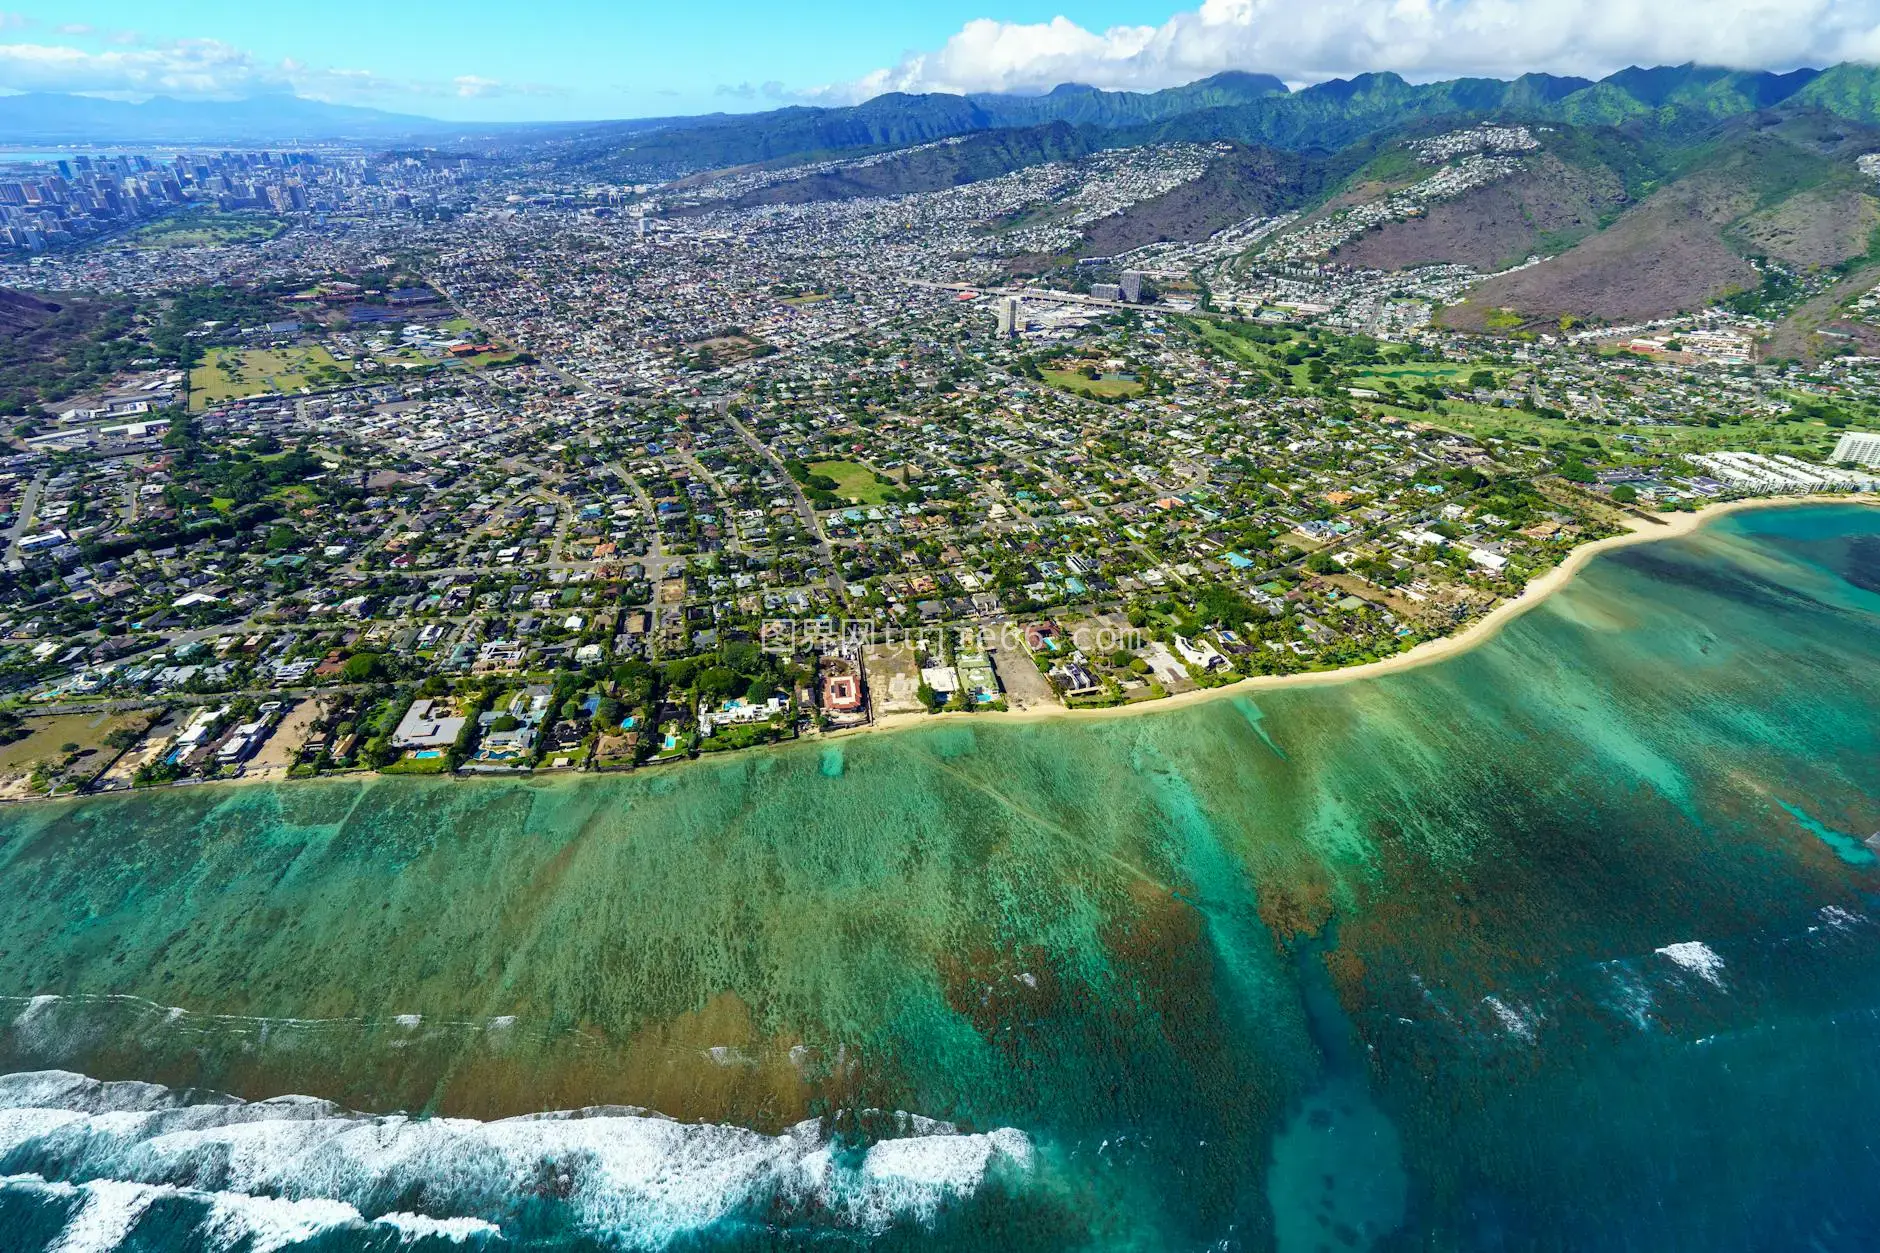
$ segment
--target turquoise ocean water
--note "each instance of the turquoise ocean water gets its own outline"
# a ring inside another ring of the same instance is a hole
[[[1736,514],[1684,539],[1613,552],[1484,646],[1436,665],[1353,683],[1263,691],[1147,716],[1025,724],[961,721],[616,776],[509,783],[382,779],[185,790],[0,811],[0,1250],[712,1249],[1869,1249],[1880,1243],[1880,901],[1871,835],[1880,829],[1880,510],[1835,506]]]

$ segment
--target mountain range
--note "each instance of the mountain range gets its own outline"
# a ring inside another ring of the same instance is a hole
[[[1393,74],[1374,74],[1291,92],[1242,75],[1138,96],[1070,87],[1036,98],[888,96],[848,110],[793,109],[735,119],[681,122],[633,135],[573,135],[558,158],[582,169],[617,171],[769,165],[781,173],[811,157],[830,160],[815,170],[762,183],[728,203],[743,207],[936,190],[1112,148],[1167,141],[1207,141],[1212,148],[1202,177],[1083,227],[1079,244],[1058,255],[1010,258],[1008,270],[1034,273],[1163,241],[1196,241],[1251,217],[1297,213],[1300,227],[1406,193],[1433,171],[1403,142],[1485,122],[1527,125],[1537,147],[1518,153],[1515,172],[1432,202],[1412,216],[1388,214],[1323,257],[1328,264],[1389,272],[1452,262],[1490,275],[1439,318],[1457,329],[1547,329],[1567,320],[1626,323],[1701,309],[1719,302],[1779,318],[1775,350],[1808,357],[1854,345],[1880,353],[1880,331],[1844,314],[1847,304],[1880,281],[1880,183],[1856,159],[1880,151],[1880,72],[1850,65],[1773,75],[1691,66],[1629,69],[1597,82],[1543,75],[1413,85]],[[1801,282],[1820,293],[1798,307],[1781,296]],[[702,172],[680,183],[680,189],[715,177]]]
[[[1070,83],[1042,95],[889,94],[846,108],[795,106],[761,113],[551,125],[471,126],[277,96],[237,102],[119,102],[43,95],[0,98],[0,132],[15,142],[236,142],[450,140],[468,148],[561,168],[569,177],[630,182],[678,180],[680,189],[755,165],[778,172],[729,204],[799,203],[936,190],[1115,148],[1175,141],[1212,144],[1203,177],[1084,227],[1079,245],[1055,256],[1013,259],[1038,270],[1168,240],[1197,240],[1250,217],[1295,213],[1303,223],[1400,194],[1430,173],[1403,141],[1486,122],[1528,125],[1540,146],[1520,154],[1517,172],[1370,228],[1338,245],[1329,263],[1388,271],[1455,262],[1490,275],[1440,318],[1456,328],[1505,329],[1588,319],[1629,322],[1731,301],[1746,311],[1784,310],[1777,346],[1808,356],[1851,342],[1880,354],[1880,332],[1844,315],[1850,301],[1880,281],[1880,185],[1856,160],[1880,149],[1880,69],[1854,64],[1772,73],[1689,65],[1626,69],[1597,80],[1543,74],[1413,84],[1387,71],[1290,90],[1273,76],[1232,72],[1155,93],[1112,92]],[[1772,299],[1810,274],[1807,303]],[[820,168],[791,175],[788,168],[814,161]]]
[[[1694,65],[1625,69],[1598,81],[1537,73],[1509,80],[1465,78],[1413,85],[1395,73],[1381,72],[1322,82],[1294,92],[1272,76],[1233,72],[1153,93],[1110,92],[1069,84],[1040,96],[889,93],[858,105],[834,108],[796,106],[760,113],[564,128],[555,145],[558,160],[596,173],[651,178],[737,165],[818,159],[909,146],[981,132],[1061,123],[1097,133],[1084,142],[1096,147],[1179,140],[1229,140],[1301,151],[1336,151],[1372,136],[1428,121],[1508,120],[1593,126],[1644,123],[1673,134],[1688,134],[1720,120],[1773,108],[1816,109],[1859,123],[1880,122],[1880,69],[1851,63],[1779,74]],[[535,142],[524,130],[510,135],[515,144]]]
[[[892,149],[983,132],[1062,124],[1097,133],[1083,142],[1098,146],[1173,140],[1232,140],[1302,151],[1331,150],[1426,119],[1496,118],[1612,126],[1645,119],[1673,130],[1775,107],[1815,108],[1856,122],[1880,122],[1880,70],[1852,63],[1780,74],[1693,65],[1625,69],[1597,81],[1538,73],[1507,80],[1470,77],[1415,85],[1389,71],[1321,82],[1295,92],[1271,75],[1233,71],[1152,93],[1109,91],[1068,83],[1042,95],[889,93],[850,107],[793,106],[764,112],[554,124],[460,123],[275,94],[225,101],[155,98],[139,103],[44,92],[0,97],[0,133],[11,143],[269,143],[327,141],[372,143],[428,137],[478,138],[495,147],[538,148],[569,166],[655,178],[729,166]]]
[[[0,135],[7,144],[18,146],[42,144],[276,144],[329,141],[385,142],[396,139],[460,135],[468,130],[480,133],[503,129],[486,124],[466,125],[366,108],[331,104],[280,93],[235,100],[184,100],[160,96],[138,103],[61,93],[26,93],[0,97]]]

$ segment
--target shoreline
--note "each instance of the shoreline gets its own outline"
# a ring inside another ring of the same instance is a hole
[[[1690,537],[1715,520],[1732,514],[1772,508],[1845,505],[1880,508],[1880,498],[1870,494],[1818,495],[1749,498],[1715,504],[1700,511],[1631,519],[1629,531],[1576,546],[1559,564],[1528,583],[1519,595],[1503,602],[1459,633],[1430,640],[1382,660],[1330,670],[1242,677],[1220,685],[1117,706],[1074,708],[1062,705],[1021,710],[894,713],[857,727],[814,733],[733,753],[719,753],[658,763],[662,770],[738,758],[751,751],[762,751],[961,722],[997,726],[1130,717],[1183,709],[1252,692],[1284,688],[1343,685],[1431,665],[1482,646],[1517,618],[1545,603],[1598,555],[1636,545]],[[100,798],[162,793],[173,787],[239,787],[391,778],[373,770],[351,770],[300,778],[268,772],[227,779],[200,780],[154,788],[7,798],[0,805],[52,801],[74,802]],[[629,776],[649,767],[647,762],[630,769],[602,771],[571,769],[489,774],[408,776],[451,782],[477,778],[545,783],[583,778]]]
[[[1712,521],[1731,514],[1769,508],[1846,504],[1880,508],[1880,500],[1871,495],[1811,495],[1749,498],[1716,504],[1694,513],[1654,514],[1657,524],[1634,518],[1627,533],[1585,543],[1573,549],[1558,565],[1528,583],[1519,595],[1503,602],[1459,633],[1429,640],[1405,652],[1371,662],[1331,670],[1243,677],[1225,684],[1119,706],[1074,708],[1063,706],[1001,712],[908,713],[891,715],[859,727],[824,733],[818,738],[832,739],[956,720],[1009,723],[1138,716],[1144,713],[1188,707],[1246,692],[1291,687],[1334,686],[1430,665],[1475,648],[1489,641],[1512,621],[1534,609],[1571,582],[1573,576],[1600,554],[1645,543],[1690,537]]]

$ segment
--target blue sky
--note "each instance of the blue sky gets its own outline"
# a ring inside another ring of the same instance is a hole
[[[897,3],[892,0],[823,0],[807,5],[760,0],[715,0],[710,4],[554,0],[520,5],[492,0],[397,4],[376,0],[321,0],[317,3],[241,3],[181,0],[155,5],[117,0],[60,0],[15,7],[0,43],[68,48],[92,58],[117,58],[105,65],[55,57],[29,80],[0,83],[9,89],[105,86],[140,53],[157,72],[176,69],[164,58],[175,41],[211,40],[251,59],[252,66],[221,53],[206,79],[260,85],[286,61],[304,68],[285,73],[303,92],[440,116],[475,118],[581,118],[775,107],[779,93],[845,83],[897,61],[907,50],[938,46],[983,9],[961,0]],[[1023,21],[1044,21],[1062,12],[1098,28],[1155,13],[1125,0],[1080,0],[1069,7],[1020,1],[1001,13]],[[200,80],[189,73],[200,56],[184,53],[171,85]],[[69,65],[81,71],[64,84],[55,76]],[[377,77],[333,76],[330,71],[366,72]]]
[[[1703,63],[1774,69],[1880,59],[1880,0],[1709,0],[1674,8],[1632,0],[966,0],[713,0],[708,4],[544,0],[522,5],[481,0],[322,0],[306,3],[171,0],[159,5],[118,0],[0,0],[22,6],[0,14],[0,91],[76,91],[136,98],[153,94],[224,98],[273,91],[456,119],[511,120],[623,117],[766,108],[782,103],[847,103],[886,91],[1038,91],[1069,80],[1115,89],[1151,90],[1230,69],[1270,72],[1296,85],[1382,68],[1421,80],[1464,74],[1510,76],[1534,69],[1596,77],[1629,64]]]

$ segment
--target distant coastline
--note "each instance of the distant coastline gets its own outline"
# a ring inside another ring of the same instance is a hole
[[[1598,555],[1636,545],[1689,537],[1723,516],[1763,509],[1848,505],[1880,508],[1880,498],[1865,494],[1817,495],[1751,498],[1714,504],[1700,511],[1635,519],[1627,532],[1576,546],[1557,566],[1528,583],[1522,591],[1458,633],[1425,642],[1405,652],[1381,660],[1331,670],[1242,677],[1218,686],[1117,706],[1073,708],[1063,706],[1001,711],[958,711],[892,714],[857,727],[820,732],[775,744],[753,746],[737,754],[716,754],[692,760],[661,763],[660,770],[795,745],[940,725],[1008,725],[1131,717],[1186,708],[1257,691],[1341,685],[1423,667],[1465,653],[1491,640],[1512,621],[1543,604]],[[300,778],[271,774],[204,780],[183,785],[187,788],[293,784],[379,778],[378,772],[358,770]],[[429,776],[444,779],[549,781],[614,776],[636,772],[555,770],[492,774]],[[119,791],[10,798],[0,803],[77,802],[134,793]],[[162,793],[169,787],[137,789],[137,794]]]

